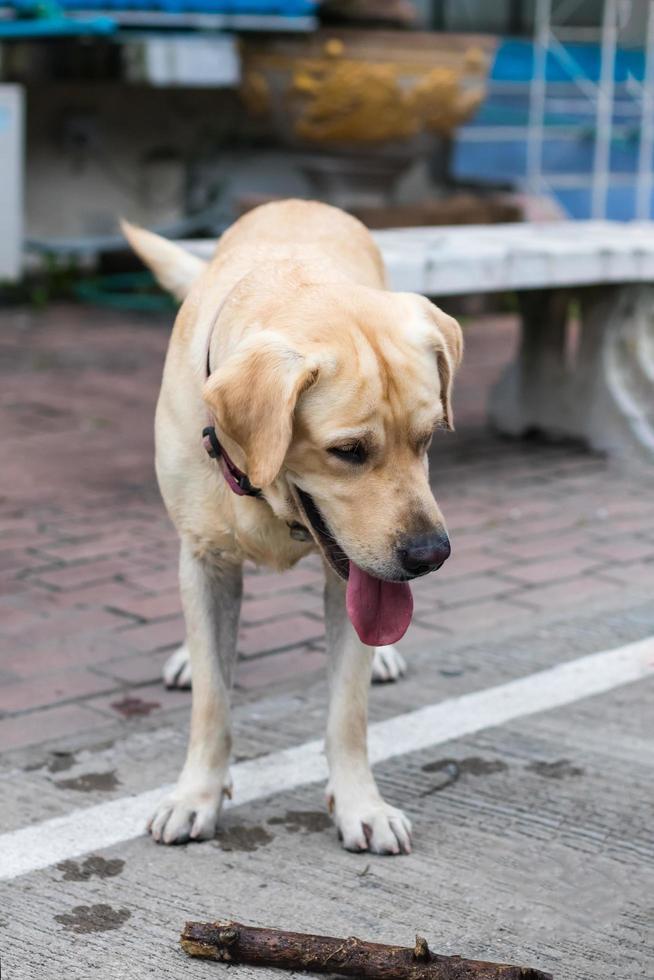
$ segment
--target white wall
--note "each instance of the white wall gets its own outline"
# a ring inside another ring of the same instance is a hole
[[[2,84],[0,88],[0,281],[15,280],[20,276],[22,261],[23,205],[23,94],[21,86]]]

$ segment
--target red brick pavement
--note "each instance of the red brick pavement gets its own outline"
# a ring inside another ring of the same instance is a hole
[[[3,452],[0,491],[0,748],[16,747],[120,723],[128,726],[143,714],[159,714],[188,703],[189,694],[165,691],[158,681],[165,656],[184,636],[176,585],[176,541],[157,494],[152,465],[152,419],[169,324],[63,304],[41,313],[5,310],[0,317],[0,419]],[[466,325],[467,354],[456,392],[457,434],[439,436],[432,452],[432,480],[450,527],[454,553],[441,573],[414,583],[416,614],[408,645],[529,620],[537,613],[555,615],[634,587],[654,587],[654,495],[647,492],[646,478],[623,475],[601,460],[573,448],[502,442],[484,429],[487,390],[510,357],[516,336],[513,318],[485,317]],[[266,687],[278,680],[308,676],[323,666],[320,563],[313,558],[285,575],[247,570],[237,684],[244,692]]]

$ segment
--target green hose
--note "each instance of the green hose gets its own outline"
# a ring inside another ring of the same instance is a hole
[[[176,305],[172,297],[162,291],[151,274],[146,271],[120,274],[104,275],[82,280],[74,284],[73,291],[77,299],[99,306],[130,312],[167,312],[176,310]]]

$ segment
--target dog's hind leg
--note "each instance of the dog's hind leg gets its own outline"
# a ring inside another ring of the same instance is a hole
[[[326,749],[329,767],[328,804],[345,848],[349,850],[390,854],[409,853],[411,846],[411,824],[402,811],[387,804],[381,797],[370,768],[367,751],[367,703],[374,650],[361,642],[348,618],[345,605],[345,584],[326,568],[325,601],[325,616],[327,645],[330,658],[330,698],[327,728]]]
[[[406,663],[400,651],[394,646],[389,645],[375,648],[372,663],[372,683],[385,683],[397,681],[406,673]],[[166,687],[170,689],[187,689],[191,688],[192,675],[190,657],[188,646],[185,642],[167,659],[163,669],[163,679]]]
[[[190,839],[205,839],[213,836],[224,795],[231,795],[231,781],[228,768],[231,745],[229,696],[235,657],[242,587],[242,570],[240,564],[197,558],[183,540],[180,555],[180,585],[187,630],[187,643],[194,676],[190,737],[186,761],[173,794],[159,805],[148,826],[154,839],[163,843],[181,843]]]

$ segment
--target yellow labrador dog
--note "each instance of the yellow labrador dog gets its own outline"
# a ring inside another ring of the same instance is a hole
[[[223,797],[231,794],[229,697],[236,647],[244,559],[283,571],[317,548],[326,566],[325,619],[331,669],[326,748],[329,766],[328,805],[346,849],[384,854],[409,853],[411,829],[405,814],[383,801],[370,769],[366,749],[367,695],[375,647],[393,644],[407,630],[413,609],[409,580],[439,568],[451,551],[442,515],[429,487],[426,454],[435,427],[451,427],[450,387],[463,350],[458,323],[418,294],[388,292],[380,253],[364,226],[351,216],[321,203],[291,200],[262,206],[244,216],[223,235],[209,264],[147,231],[125,224],[126,238],[163,285],[183,301],[170,342],[156,415],[156,470],[164,502],[181,538],[180,583],[193,676],[192,720],[187,758],[173,794],[162,802],[148,824],[154,840],[168,844],[213,837]]]

